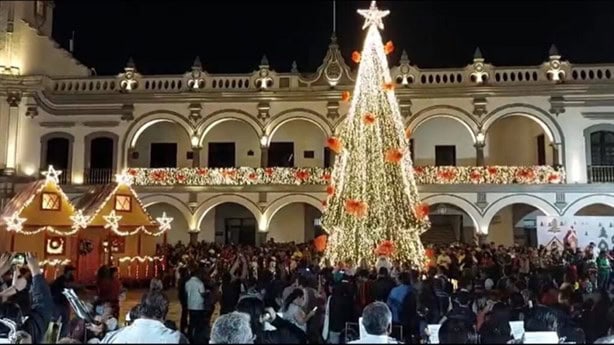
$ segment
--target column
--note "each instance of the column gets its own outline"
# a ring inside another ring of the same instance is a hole
[[[260,165],[262,168],[266,168],[268,165],[268,155],[269,147],[267,146],[261,146],[261,156]]]
[[[480,245],[484,244],[488,244],[488,239],[487,241],[488,235],[484,234],[478,234],[478,244]]]
[[[196,245],[198,241],[198,232],[190,231],[189,234],[190,240],[190,244]]]
[[[69,160],[69,164],[68,171],[63,173],[67,174],[66,178],[68,183],[82,184],[84,182],[86,162],[84,162],[85,152],[85,146],[84,137],[76,135],[73,142],[71,143],[72,149],[68,151],[72,155],[72,159]],[[111,177],[111,181],[115,181],[115,176],[113,175],[109,177]]]
[[[476,166],[480,167],[485,165],[484,152],[484,148],[485,144],[481,143],[477,143],[473,146],[476,148]]]
[[[18,137],[18,132],[19,128],[18,124],[19,120],[19,106],[21,102],[21,94],[17,92],[10,92],[7,98],[7,102],[9,106],[8,113],[7,139],[6,150],[5,174],[11,175],[16,173],[17,163]]]
[[[555,167],[560,167],[562,164],[560,154],[560,143],[553,143],[551,144],[552,152],[552,165]]]
[[[200,147],[193,147],[192,150],[193,154],[192,161],[192,166],[193,168],[197,168],[200,167],[200,155],[202,148]]]

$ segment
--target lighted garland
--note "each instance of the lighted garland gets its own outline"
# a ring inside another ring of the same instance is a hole
[[[193,186],[237,186],[260,185],[329,185],[333,169],[321,168],[260,168],[242,167],[236,168],[132,168],[126,171],[133,176],[133,184],[137,186],[174,186],[178,185]],[[468,167],[422,166],[413,168],[416,184],[559,184],[565,182],[565,173],[563,169],[550,166],[502,166]]]

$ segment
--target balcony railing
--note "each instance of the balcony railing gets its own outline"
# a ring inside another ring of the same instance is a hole
[[[591,165],[593,166],[588,166],[587,172],[588,178],[589,183],[614,183],[614,166],[597,166]]]
[[[328,168],[258,168],[243,167],[239,168],[126,168],[126,173],[133,177],[133,184],[140,186],[234,186],[257,185],[325,185],[330,184],[332,169]],[[550,166],[531,166],[525,167],[503,166],[475,167],[429,166],[427,167],[414,167],[414,175],[417,184],[559,184],[565,182],[565,173],[563,169]]]
[[[58,181],[60,185],[67,185],[71,184],[71,171],[67,169],[58,169],[55,171],[60,171],[60,173],[58,176]],[[45,176],[46,175],[42,174],[47,172],[47,170],[42,170],[38,173],[40,174],[40,178],[45,178]]]
[[[85,179],[84,183],[87,185],[98,185],[110,183],[114,181],[114,169],[87,169],[85,172]]]

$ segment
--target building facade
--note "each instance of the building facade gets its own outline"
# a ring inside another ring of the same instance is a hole
[[[342,124],[349,107],[341,93],[353,90],[355,64],[343,57],[333,33],[321,66],[313,73],[276,71],[264,57],[252,74],[209,74],[198,58],[182,75],[142,75],[132,60],[115,76],[91,76],[89,70],[51,39],[52,3],[41,1],[14,1],[0,4],[0,93],[5,101],[0,104],[0,191],[3,201],[11,197],[23,182],[31,180],[50,165],[61,171],[64,191],[76,200],[93,185],[107,183],[122,170],[131,173],[143,202],[153,215],[165,212],[175,219],[167,241],[205,240],[222,242],[305,241],[313,238],[326,195],[326,177],[335,159],[324,143]],[[406,53],[390,65],[404,119],[411,136],[411,149],[421,196],[431,207],[432,230],[424,235],[434,242],[487,240],[502,244],[535,244],[535,216],[614,215],[614,64],[580,65],[565,61],[553,46],[546,61],[537,66],[493,66],[477,50],[472,62],[463,68],[422,69],[411,64]]]

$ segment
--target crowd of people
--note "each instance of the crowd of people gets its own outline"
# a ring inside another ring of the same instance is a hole
[[[522,343],[525,336],[538,332],[551,332],[559,342],[572,343],[611,342],[610,334],[614,325],[614,306],[609,290],[611,285],[612,253],[598,249],[593,243],[585,248],[531,248],[518,246],[468,245],[427,246],[428,266],[419,268],[381,258],[374,266],[361,262],[332,265],[324,260],[311,244],[277,243],[270,241],[260,246],[219,245],[203,243],[167,245],[158,249],[166,258],[166,271],[153,280],[136,307],[120,311],[120,301],[125,291],[114,267],[103,267],[99,270],[96,297],[87,304],[94,321],[85,319],[73,313],[63,292],[65,288],[83,289],[74,282],[75,268],[66,266],[63,274],[48,284],[42,276],[36,258],[28,254],[23,265],[15,265],[14,255],[5,254],[0,257],[0,299],[0,338],[13,343],[225,343],[410,343]],[[168,319],[169,296],[176,293],[182,314],[177,323]],[[511,328],[514,321],[522,321],[524,327],[521,334]]]

